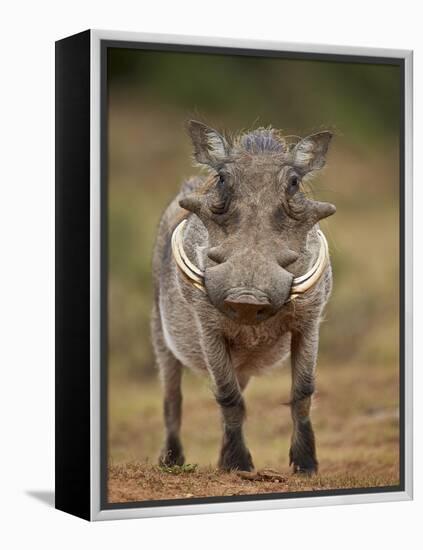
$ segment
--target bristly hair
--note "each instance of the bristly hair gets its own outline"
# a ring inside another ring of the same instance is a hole
[[[288,148],[285,140],[279,131],[273,128],[270,127],[266,128],[259,128],[240,135],[238,137],[235,141],[239,148],[249,153],[261,153],[280,154],[286,153]]]

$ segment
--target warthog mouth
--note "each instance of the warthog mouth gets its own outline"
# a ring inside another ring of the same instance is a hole
[[[190,283],[201,291],[207,293],[204,281],[204,272],[192,263],[186,255],[183,245],[183,232],[187,219],[183,219],[176,227],[173,232],[171,240],[172,250],[174,259],[178,267],[186,279]],[[320,229],[317,231],[320,241],[320,248],[318,257],[314,265],[304,275],[294,278],[292,284],[289,298],[286,303],[292,301],[309,290],[317,284],[324,272],[329,262],[329,254],[328,243],[323,233]]]

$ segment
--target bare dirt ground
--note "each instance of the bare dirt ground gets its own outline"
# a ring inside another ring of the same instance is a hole
[[[341,367],[321,365],[318,376],[318,392],[314,401],[313,415],[320,466],[319,475],[311,477],[296,476],[291,473],[288,463],[288,455],[291,426],[289,410],[283,403],[289,400],[290,369],[284,369],[252,381],[246,392],[248,415],[246,426],[246,438],[257,469],[272,469],[278,473],[277,477],[257,480],[244,479],[236,473],[222,473],[216,469],[221,434],[218,410],[206,381],[190,374],[184,379],[184,417],[182,435],[188,467],[166,471],[156,466],[163,435],[159,384],[155,378],[149,381],[111,384],[109,440],[110,456],[108,496],[110,502],[124,502],[148,500],[319,490],[323,489],[391,486],[399,484],[398,370],[396,365],[370,365],[352,363]]]
[[[396,468],[379,468],[380,472],[369,475],[364,471],[360,472],[356,465],[352,465],[353,474],[330,474],[308,477],[295,475],[288,472],[275,476],[275,478],[250,480],[243,477],[244,472],[224,473],[210,467],[200,467],[191,472],[177,472],[163,471],[159,467],[144,463],[133,462],[128,464],[111,467],[109,473],[109,502],[132,502],[148,500],[173,499],[220,496],[249,495],[268,493],[279,493],[353,488],[360,487],[394,486],[398,483]]]

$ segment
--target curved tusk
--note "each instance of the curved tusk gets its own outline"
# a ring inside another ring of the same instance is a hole
[[[204,292],[206,292],[204,284],[204,273],[192,263],[187,256],[183,247],[183,230],[187,220],[183,219],[178,225],[173,232],[171,241],[173,256],[179,268],[192,284]]]
[[[322,231],[319,228],[318,235],[320,239],[320,248],[318,258],[316,262],[308,272],[302,276],[295,278],[294,279],[292,284],[290,300],[294,299],[299,295],[304,293],[316,284],[321,277],[329,261],[329,250],[327,241]]]

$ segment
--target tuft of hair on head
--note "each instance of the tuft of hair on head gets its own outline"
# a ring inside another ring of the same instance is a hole
[[[236,140],[238,147],[246,152],[254,154],[283,154],[287,152],[287,145],[281,131],[270,126],[268,127],[260,127],[256,129],[245,132],[239,135]]]

